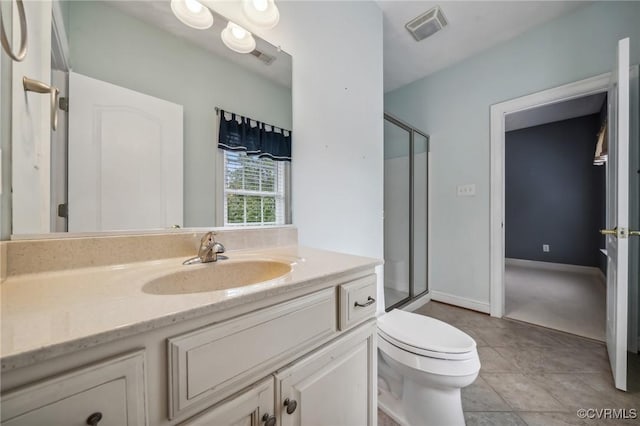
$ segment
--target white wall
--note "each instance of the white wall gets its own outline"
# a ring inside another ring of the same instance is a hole
[[[616,40],[631,36],[632,64],[640,61],[640,2],[599,2],[559,18],[509,41],[430,76],[385,95],[385,110],[429,133],[431,137],[432,239],[432,289],[483,304],[489,304],[489,190],[490,186],[489,139],[489,111],[492,104],[610,71],[614,61]],[[476,197],[456,197],[456,185],[476,183]]]

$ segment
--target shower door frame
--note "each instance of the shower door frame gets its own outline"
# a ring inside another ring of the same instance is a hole
[[[409,229],[409,296],[385,308],[387,312],[391,310],[405,305],[420,297],[429,293],[429,250],[430,246],[429,241],[430,237],[429,214],[429,177],[430,173],[429,166],[430,144],[430,139],[429,135],[389,113],[385,112],[383,119],[401,128],[409,133]],[[419,134],[426,139],[427,169],[426,173],[427,179],[425,186],[427,192],[426,197],[427,244],[426,249],[426,255],[424,260],[427,268],[426,281],[426,289],[415,295],[414,268],[414,231],[415,227],[414,220],[414,210],[415,204],[414,200],[415,182],[414,166],[415,144],[415,134]]]

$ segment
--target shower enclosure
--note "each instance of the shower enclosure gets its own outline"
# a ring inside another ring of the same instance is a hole
[[[384,281],[385,307],[387,311],[405,304],[428,292],[428,179],[429,135],[405,123],[392,115],[385,113],[384,118]]]

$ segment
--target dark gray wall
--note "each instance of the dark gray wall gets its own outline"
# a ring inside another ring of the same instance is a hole
[[[598,231],[603,226],[605,168],[593,165],[596,136],[600,126],[599,113],[588,116],[519,130],[506,133],[505,229],[506,247],[506,258],[513,258],[598,267],[601,238]],[[550,253],[542,252],[542,244],[550,244]]]

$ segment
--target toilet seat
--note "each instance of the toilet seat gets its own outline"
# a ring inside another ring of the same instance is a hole
[[[378,333],[380,337],[397,347],[417,355],[431,358],[447,360],[467,360],[477,356],[476,343],[470,336],[458,329],[437,319],[395,309],[378,319]]]
[[[474,350],[468,359],[460,360],[452,360],[429,357],[415,354],[404,349],[400,348],[389,342],[383,336],[379,335],[378,344],[378,349],[384,354],[396,361],[401,366],[399,371],[405,368],[439,376],[449,376],[453,377],[466,376],[477,374],[480,369],[480,362],[476,351]]]
[[[416,347],[397,340],[385,333],[379,327],[378,332],[378,336],[398,348],[419,356],[443,360],[450,360],[454,361],[461,360],[467,360],[473,358],[475,355],[475,351],[473,351],[462,353],[453,353],[432,351],[430,350]]]

